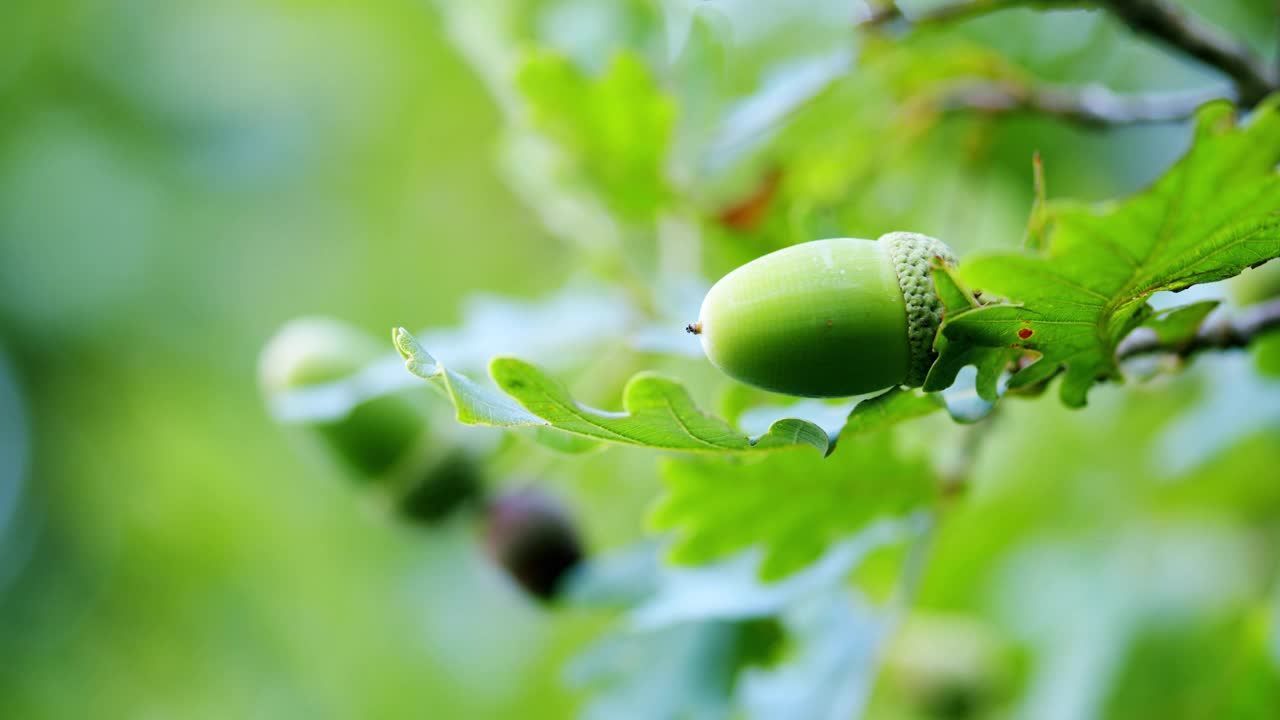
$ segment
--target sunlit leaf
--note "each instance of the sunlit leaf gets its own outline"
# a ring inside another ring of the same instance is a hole
[[[662,468],[667,493],[651,513],[650,522],[655,528],[675,531],[676,539],[671,556],[676,562],[694,564],[707,562],[754,545],[762,546],[766,555],[759,571],[765,579],[779,579],[813,562],[829,548],[881,517],[903,515],[930,499],[935,489],[935,474],[926,459],[898,452],[891,433],[841,436],[839,451],[826,461],[812,454],[790,451],[776,453],[756,462],[668,460]]]
[[[916,537],[922,526],[914,521],[880,521],[830,549],[818,561],[782,582],[766,583],[758,577],[762,553],[752,549],[715,564],[693,568],[663,566],[653,544],[648,542],[595,557],[576,577],[572,602],[592,607],[615,605],[626,609],[621,625],[571,662],[568,680],[589,693],[586,716],[603,718],[714,717],[781,718],[799,711],[802,718],[846,718],[863,700],[875,673],[870,671],[894,617],[885,609],[868,605],[849,584],[850,575],[873,550]]]
[[[722,720],[730,710],[730,692],[739,666],[743,623],[716,621],[674,626],[655,631],[636,632],[618,631],[610,634],[573,660],[567,669],[568,683],[587,692],[589,698],[580,716],[589,720],[614,720],[618,718],[690,718],[696,720]]]
[[[863,401],[856,406],[848,417],[842,436],[883,430],[894,424],[930,414],[945,407],[945,402],[938,395],[922,393],[918,391],[896,388],[873,398]]]
[[[497,390],[449,370],[434,359],[410,334],[400,328],[395,335],[395,342],[412,374],[435,383],[456,407],[459,422],[502,427],[533,426],[600,441],[674,451],[725,453],[810,446],[825,455],[830,445],[827,433],[811,423],[793,418],[775,423],[764,435],[754,440],[719,419],[705,414],[695,405],[687,390],[675,381],[650,373],[637,374],[625,385],[622,412],[593,409],[577,402],[563,385],[528,363],[514,358],[497,358],[489,365]]]
[[[1060,203],[1049,208],[1052,225],[1044,254],[1001,254],[966,260],[959,272],[966,285],[1017,304],[996,304],[948,312],[941,333],[946,340],[939,363],[949,372],[974,359],[989,367],[1000,357],[973,348],[1008,349],[1037,352],[1042,358],[1013,376],[1008,388],[1026,387],[1062,372],[1061,398],[1068,407],[1084,406],[1088,390],[1097,382],[1120,377],[1114,351],[1122,338],[1152,315],[1147,299],[1156,292],[1181,290],[1196,284],[1228,278],[1251,266],[1280,255],[1280,177],[1274,169],[1280,158],[1280,116],[1274,101],[1259,108],[1247,124],[1237,126],[1232,106],[1223,102],[1205,107],[1200,114],[1191,151],[1151,188],[1120,203],[1095,206]]]
[[[566,170],[571,178],[594,186],[613,210],[628,218],[648,218],[668,199],[669,191],[662,169],[674,122],[674,103],[663,93],[641,60],[628,53],[615,54],[602,75],[592,78],[565,58],[551,53],[531,56],[520,70],[517,82],[528,103],[535,127],[560,145]]]

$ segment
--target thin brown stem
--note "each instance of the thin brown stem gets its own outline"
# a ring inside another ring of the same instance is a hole
[[[981,80],[953,85],[941,93],[940,106],[947,111],[970,111],[994,114],[1033,114],[1049,116],[1090,129],[1102,129],[1120,126],[1179,122],[1188,119],[1204,103],[1223,96],[1222,91],[1206,90],[1159,93],[1119,94],[1099,85],[1090,85],[1078,88],[1045,84],[1021,84],[1013,82]]]
[[[949,24],[1013,7],[1099,7],[1109,12],[1136,33],[1156,40],[1180,53],[1218,70],[1231,79],[1236,89],[1237,100],[1243,107],[1252,107],[1280,87],[1280,72],[1270,67],[1246,46],[1221,30],[1188,13],[1172,0],[958,0],[952,3],[907,17],[893,1],[874,11],[860,25],[881,27],[904,24],[908,27]]]
[[[1185,358],[1206,350],[1221,350],[1247,347],[1259,336],[1268,332],[1280,330],[1280,297],[1242,310],[1234,316],[1216,313],[1208,318],[1191,340],[1180,344],[1164,343],[1151,328],[1138,328],[1121,342],[1117,349],[1117,359],[1122,360],[1144,355],[1167,354]]]
[[[913,27],[948,24],[965,20],[1010,8],[1027,6],[1044,7],[1078,5],[1081,0],[957,0],[954,2],[907,16],[894,2],[890,2],[874,10],[859,25],[871,27],[883,27],[901,23]]]
[[[1240,104],[1251,108],[1278,87],[1275,73],[1247,47],[1227,34],[1192,15],[1170,0],[1097,0],[1100,4],[1137,33],[1157,39],[1174,49],[1222,72],[1232,79],[1236,87]]]

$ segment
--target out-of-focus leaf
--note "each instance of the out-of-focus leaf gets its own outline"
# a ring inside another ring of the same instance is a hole
[[[918,536],[922,525],[913,521],[883,521],[836,546],[814,564],[781,583],[766,584],[759,579],[760,552],[752,550],[708,567],[674,568],[663,566],[652,542],[610,553],[590,561],[575,577],[570,598],[576,605],[631,604],[622,627],[574,660],[569,671],[569,682],[589,690],[586,716],[620,720],[660,718],[844,718],[860,706],[875,675],[872,667],[894,617],[888,610],[868,606],[848,585],[850,573],[875,549]]]
[[[779,582],[764,582],[759,572],[765,554],[754,548],[717,563],[692,567],[663,567],[654,593],[634,608],[629,615],[630,624],[639,628],[661,628],[698,620],[743,620],[772,616],[797,603],[843,586],[849,575],[872,551],[912,536],[920,530],[919,517],[876,522],[831,547],[816,561]]]
[[[830,547],[882,517],[905,514],[933,496],[935,473],[924,458],[904,455],[896,449],[890,432],[842,436],[839,450],[828,460],[794,451],[775,453],[759,462],[691,461],[667,461],[662,468],[667,493],[654,509],[649,520],[655,528],[673,530],[677,537],[670,556],[677,562],[691,564],[705,563],[753,545],[761,545],[766,556],[760,567],[761,577],[773,581],[812,563]]]
[[[1149,189],[1121,203],[1092,207],[1062,203],[1049,208],[1053,224],[1045,254],[1000,254],[969,260],[958,271],[967,285],[1018,304],[994,304],[947,314],[941,333],[947,340],[940,363],[949,370],[961,366],[956,357],[971,353],[973,347],[1035,351],[1042,358],[1010,378],[1009,389],[1024,388],[1064,370],[1060,396],[1068,407],[1084,406],[1088,390],[1098,381],[1119,378],[1115,350],[1119,342],[1152,314],[1147,298],[1159,291],[1177,291],[1196,284],[1224,279],[1280,254],[1280,177],[1274,169],[1280,158],[1280,113],[1274,100],[1257,109],[1247,126],[1237,126],[1232,106],[1225,103],[1209,105],[1200,112],[1192,148],[1185,157]]]
[[[497,358],[490,364],[490,374],[498,387],[497,391],[444,368],[406,331],[400,328],[394,338],[408,371],[441,387],[456,408],[459,422],[503,427],[538,426],[600,441],[687,452],[743,452],[753,450],[770,450],[808,445],[825,454],[829,448],[829,436],[820,428],[802,420],[789,419],[776,422],[764,436],[753,439],[698,409],[686,390],[676,382],[651,373],[639,373],[628,382],[623,394],[624,412],[603,411],[587,407],[574,400],[565,387],[528,363],[512,358]]]
[[[1258,608],[1250,608],[1221,617],[1193,617],[1175,625],[1140,628],[1124,659],[1123,665],[1112,681],[1112,690],[1107,697],[1105,718],[1130,718],[1151,717],[1174,718],[1195,716],[1198,709],[1213,708],[1212,714],[1234,720],[1273,720],[1280,705],[1280,674],[1266,647],[1268,619]],[[1169,692],[1170,687],[1179,688],[1176,693]]]
[[[568,179],[593,185],[613,210],[630,219],[648,219],[668,200],[669,190],[662,171],[675,117],[673,103],[658,87],[645,65],[630,53],[615,54],[602,76],[591,79],[563,56],[541,54],[530,57],[519,72],[518,84],[527,101],[534,125],[559,145]]]
[[[912,389],[895,388],[876,397],[861,402],[850,412],[841,436],[881,431],[897,423],[928,415],[945,407],[945,402],[937,395],[923,393]]]
[[[1183,524],[1170,527],[1136,527],[1118,536],[1079,541],[1063,541],[1024,545],[1004,561],[995,604],[1004,627],[1037,650],[1038,662],[1020,702],[1019,716],[1058,720],[1099,716],[1112,677],[1137,633],[1145,629],[1176,626],[1190,618],[1222,611],[1259,591],[1249,563],[1259,561],[1258,548],[1243,531],[1212,525]]]
[[[1207,300],[1157,313],[1145,322],[1142,326],[1152,329],[1161,343],[1172,348],[1193,340],[1207,316],[1221,304],[1218,300]]]
[[[491,358],[498,355],[518,355],[553,368],[566,367],[566,361],[577,362],[611,341],[622,342],[634,332],[638,314],[630,302],[618,292],[594,285],[574,283],[538,302],[478,293],[462,303],[461,320],[456,327],[427,329],[420,334],[428,345],[443,348],[442,359],[449,368],[465,372],[484,369]],[[356,406],[380,396],[420,386],[414,377],[405,373],[402,359],[391,350],[343,379],[273,393],[270,399],[272,415],[282,422],[326,421],[346,417]]]
[[[619,289],[574,282],[546,297],[533,301],[483,294],[469,295],[460,308],[461,319],[456,327],[427,330],[417,335],[425,346],[440,349],[440,359],[450,367],[463,372],[485,368],[491,358],[501,355],[516,355],[549,367],[565,367],[569,363],[576,363],[609,342],[625,340],[638,323],[639,313]]]
[[[652,718],[688,718],[692,720],[723,720],[730,711],[730,693],[739,663],[741,624],[727,621],[672,626],[658,631],[613,633],[574,659],[567,670],[568,683],[587,691],[591,696],[580,715],[587,720],[648,720]]]
[[[572,607],[609,608],[630,608],[639,605],[657,592],[668,570],[663,562],[663,544],[656,538],[648,538],[624,547],[591,554],[567,576],[562,597],[565,604]]]
[[[831,84],[853,68],[853,52],[847,48],[838,48],[819,56],[799,59],[776,68],[765,77],[757,91],[729,107],[718,125],[715,139],[706,150],[705,165],[712,172],[722,171],[769,141],[785,127],[789,115],[827,89]]]
[[[851,192],[865,191],[867,180],[888,165],[892,160],[919,143],[919,137],[942,117],[936,95],[947,90],[953,82],[979,79],[1021,81],[1025,74],[993,50],[947,37],[929,36],[890,43],[871,38],[862,39],[857,69],[836,78],[815,95],[796,105],[784,124],[775,119],[776,139],[768,144],[765,151],[784,160],[783,207],[793,202],[822,205],[845,201]]]
[[[1252,434],[1280,432],[1280,379],[1256,375],[1245,356],[1224,354],[1201,357],[1195,369],[1204,381],[1204,398],[1188,412],[1176,418],[1164,428],[1150,449],[1156,466],[1171,474],[1180,475],[1193,470]]]
[[[810,48],[822,49],[834,40],[846,39],[851,35],[846,26],[854,21],[858,0],[800,0],[784,3],[760,3],[753,0],[662,0],[667,29],[669,52],[674,56],[680,53],[696,18],[712,18],[723,31],[722,41],[727,45],[748,46],[758,54],[766,52],[771,41],[776,43],[790,38],[792,43],[807,41]]]
[[[21,507],[28,470],[29,434],[27,417],[18,386],[3,346],[0,344],[0,597],[2,599],[15,571],[22,566],[15,556],[28,538],[21,537],[28,528],[23,527]]]
[[[830,593],[788,609],[781,618],[790,640],[791,651],[785,663],[766,668],[748,668],[741,674],[736,691],[737,701],[746,717],[756,720],[789,720],[796,717],[817,720],[842,720],[859,716],[869,697],[876,675],[881,649],[893,626],[888,614],[869,606],[860,598],[849,593]]]
[[[1254,342],[1253,353],[1255,360],[1255,365],[1259,373],[1265,376],[1273,378],[1280,378],[1280,331],[1272,331],[1259,338]]]

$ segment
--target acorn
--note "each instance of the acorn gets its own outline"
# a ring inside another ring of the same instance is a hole
[[[461,508],[477,504],[483,497],[485,486],[483,469],[481,464],[469,449],[460,447],[446,452],[433,461],[429,461],[415,476],[411,476],[399,495],[396,507],[403,517],[410,522],[427,525],[441,523]]]
[[[385,353],[383,344],[355,328],[329,318],[311,317],[292,320],[274,336],[263,350],[259,367],[260,383],[266,395],[319,386],[348,378]],[[338,460],[360,477],[372,479],[388,474],[408,456],[426,431],[425,414],[405,398],[394,395],[384,395],[356,404],[347,414],[330,419],[306,421],[305,425],[320,437]]]
[[[332,417],[282,421],[299,425],[316,437],[354,480],[381,488],[384,498],[406,519],[421,524],[436,524],[484,494],[483,470],[470,448],[441,433],[432,433],[426,412],[402,393],[378,395],[354,404],[344,415]],[[262,353],[259,371],[262,390],[271,400],[293,391],[306,391],[347,379],[387,354],[383,343],[353,327],[329,318],[300,318],[289,323],[271,339]]]
[[[569,573],[581,563],[584,557],[583,546],[573,519],[558,501],[533,487],[526,487],[494,498],[487,509],[485,521],[485,547],[488,554],[523,589],[539,600],[550,601],[557,598]]]
[[[769,391],[804,397],[844,397],[869,393],[894,386],[920,387],[936,357],[933,346],[944,310],[932,283],[934,263],[956,264],[955,254],[942,241],[916,233],[894,232],[873,240],[850,238],[822,239],[785,248],[744,264],[718,281],[703,300],[698,321],[686,329],[699,336],[704,351],[714,366],[739,381]]]

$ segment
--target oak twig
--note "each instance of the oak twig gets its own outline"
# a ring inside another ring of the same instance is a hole
[[[1197,333],[1190,341],[1179,344],[1163,343],[1153,329],[1145,327],[1138,328],[1122,341],[1117,348],[1116,359],[1123,360],[1143,355],[1158,354],[1168,354],[1186,358],[1206,350],[1219,350],[1247,347],[1259,336],[1267,332],[1280,330],[1280,297],[1245,308],[1232,317],[1222,313],[1214,313],[1206,320]]]
[[[1251,108],[1278,87],[1275,74],[1248,48],[1220,30],[1189,14],[1171,0],[1096,0],[1100,4],[1137,33],[1155,38],[1176,50],[1219,70],[1232,79],[1236,87],[1240,104]]]
[[[1092,129],[1131,125],[1179,122],[1191,117],[1200,106],[1224,95],[1214,89],[1159,93],[1119,94],[1099,85],[1089,85],[1077,88],[1047,84],[1019,84],[1014,82],[981,80],[956,85],[941,93],[940,108],[948,111],[967,110],[995,114],[1011,114],[1026,113],[1051,116]]]
[[[862,20],[861,25],[872,27],[883,27],[901,22],[913,27],[944,24],[957,22],[1015,7],[1038,7],[1073,6],[1079,5],[1082,0],[957,0],[951,3],[917,13],[909,17],[894,2],[890,2],[872,11],[870,15]]]
[[[861,22],[862,26],[881,27],[903,22],[912,27],[952,23],[1014,7],[1096,7],[1106,10],[1136,33],[1159,41],[1176,51],[1218,70],[1231,79],[1236,89],[1236,100],[1245,107],[1252,107],[1280,87],[1277,71],[1269,67],[1247,47],[1219,29],[1188,13],[1171,0],[957,0],[952,3],[908,17],[892,2],[874,11]],[[1026,110],[1039,109],[1033,105]]]

